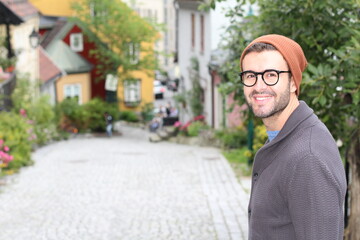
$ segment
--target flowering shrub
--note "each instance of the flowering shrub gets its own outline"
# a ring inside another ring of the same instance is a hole
[[[191,125],[192,121],[192,120],[189,121],[184,124],[185,125],[180,126],[180,131],[187,132],[187,128]]]
[[[12,96],[13,107],[12,111],[18,113],[32,125],[32,140],[38,145],[43,145],[58,137],[58,133],[56,128],[55,115],[53,107],[50,103],[49,95],[44,95],[37,97],[33,93],[37,91],[37,86],[32,83],[27,75],[20,75],[17,79],[16,87],[13,92],[11,98]]]
[[[190,136],[198,136],[199,132],[204,129],[207,129],[208,127],[205,122],[204,123],[205,118],[203,115],[199,115],[190,120],[184,124],[183,124],[179,121],[175,122],[174,127],[178,128],[180,133],[180,134],[184,134]]]
[[[193,136],[191,137],[199,136],[200,132],[204,130],[205,130],[210,128],[202,121],[194,121],[188,126],[187,131],[188,136]]]
[[[0,139],[0,168],[4,167],[2,166],[7,166],[7,164],[13,160],[13,156],[9,154],[10,148],[8,146],[4,145],[4,140],[2,139]]]
[[[13,170],[15,171],[24,166],[32,164],[31,157],[32,143],[33,142],[29,141],[30,136],[29,132],[31,127],[24,118],[17,114],[10,112],[0,112],[0,137],[2,145],[0,149],[3,153],[1,154],[3,159],[3,163],[7,162],[6,164],[2,164],[2,168],[7,171]],[[9,153],[11,149],[11,154]],[[6,145],[3,144],[6,142]]]
[[[204,121],[205,119],[206,118],[202,115],[200,115],[195,117],[194,117],[193,121]]]
[[[183,124],[179,121],[176,121],[173,126],[176,128],[180,128],[182,125]]]

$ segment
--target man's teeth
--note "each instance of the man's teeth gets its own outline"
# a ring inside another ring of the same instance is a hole
[[[269,99],[271,97],[256,97],[256,100],[261,100],[259,101]]]

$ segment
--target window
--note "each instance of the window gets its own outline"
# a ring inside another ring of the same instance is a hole
[[[107,14],[107,10],[105,4],[101,3],[103,2],[99,2],[92,0],[92,1],[90,0],[89,7],[90,12],[90,16],[93,18],[98,17],[106,17]]]
[[[195,47],[195,15],[193,14],[191,14],[191,44],[193,50]]]
[[[90,15],[91,17],[95,17],[96,16],[95,7],[95,3],[91,2],[89,4]]]
[[[71,49],[75,52],[79,52],[83,51],[84,47],[83,41],[83,37],[82,33],[75,33],[70,35],[70,45]]]
[[[115,91],[117,90],[118,84],[118,77],[115,75],[111,74],[107,74],[106,76],[105,85],[105,90],[110,91],[116,92]]]
[[[201,53],[204,53],[205,47],[205,30],[204,21],[204,17],[205,16],[201,15],[200,20],[200,32],[201,30],[200,35],[201,33],[200,38],[200,49]]]
[[[154,14],[153,19],[155,20],[153,20],[156,24],[158,20],[158,14],[157,10],[154,10]]]
[[[139,55],[140,44],[138,43],[129,43],[128,46],[128,52],[129,62],[132,64],[137,64],[139,61],[140,53]]]
[[[64,85],[64,99],[72,98],[76,98],[79,104],[81,104],[82,103],[81,98],[81,85],[79,84],[66,84],[68,85]]]
[[[141,80],[139,79],[133,79],[131,80],[125,80],[124,83],[124,102],[126,106],[132,107],[136,106],[140,103],[141,99]]]

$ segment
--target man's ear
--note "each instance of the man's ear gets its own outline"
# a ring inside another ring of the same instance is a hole
[[[295,93],[297,89],[294,78],[291,76],[290,83],[290,92]]]

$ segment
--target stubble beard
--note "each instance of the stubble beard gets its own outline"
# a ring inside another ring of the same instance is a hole
[[[264,119],[272,117],[278,115],[280,115],[288,105],[290,101],[290,81],[287,87],[283,93],[281,93],[280,97],[277,101],[277,98],[276,100],[277,94],[273,92],[260,92],[254,91],[250,93],[249,97],[245,98],[248,105],[256,117],[258,117]],[[272,107],[269,110],[265,111],[254,111],[253,107],[249,99],[251,99],[254,94],[266,94],[274,96],[275,100]]]

